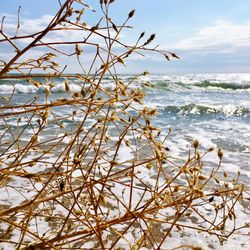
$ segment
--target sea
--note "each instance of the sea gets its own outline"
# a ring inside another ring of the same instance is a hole
[[[119,78],[125,83],[132,82],[131,88],[140,88],[145,94],[144,104],[148,107],[157,109],[158,114],[153,120],[154,125],[162,130],[162,134],[166,134],[171,130],[170,134],[165,142],[166,146],[169,150],[169,154],[175,157],[186,158],[194,140],[199,140],[200,148],[204,153],[210,147],[215,147],[215,152],[210,154],[206,159],[208,167],[213,167],[218,161],[216,149],[221,148],[223,151],[223,162],[222,167],[226,171],[234,173],[241,172],[241,177],[246,184],[250,175],[250,74],[241,73],[237,74],[226,74],[210,73],[208,74],[155,74],[140,76],[135,81],[135,75],[119,75]],[[5,79],[0,81],[0,103],[3,108],[6,98],[12,97],[11,101],[13,105],[23,104],[35,98],[39,97],[44,101],[44,89],[33,85],[24,80]],[[64,78],[60,78],[52,81],[55,85],[51,91],[50,100],[55,100],[66,97]],[[69,85],[72,92],[80,90],[80,86],[77,79],[69,78]],[[107,76],[102,80],[102,85],[106,88],[111,88],[114,84],[111,76]],[[58,109],[57,112],[67,114],[69,111],[62,109]],[[15,126],[17,121],[13,120],[11,124]],[[70,126],[71,124],[65,120],[65,125]],[[42,79],[35,79],[38,81],[45,81]],[[5,125],[1,121],[0,126]]]
[[[117,75],[122,83],[129,83],[131,88],[140,89],[145,95],[143,105],[157,110],[158,114],[152,118],[152,125],[160,129],[162,139],[169,155],[178,162],[189,157],[189,153],[193,150],[192,144],[194,140],[198,140],[201,154],[206,152],[211,146],[215,149],[204,157],[204,169],[209,172],[218,165],[219,159],[217,153],[218,149],[223,150],[223,155],[221,167],[221,173],[226,172],[233,177],[240,173],[240,180],[245,186],[249,186],[250,168],[250,74],[225,74],[211,73],[209,74],[144,74],[138,77],[134,75]],[[10,112],[17,112],[24,109],[10,109],[6,107],[28,104],[48,102],[68,98],[65,88],[65,81],[67,81],[71,93],[81,91],[81,83],[79,79],[71,77],[67,79],[63,78],[53,79],[34,78],[35,82],[44,82],[48,87],[53,81],[53,87],[49,96],[46,95],[44,86],[35,85],[28,82],[24,79],[0,79],[0,115]],[[37,124],[27,124],[32,118],[32,114],[23,114],[21,120],[14,116],[0,116],[0,150],[6,150],[4,143],[8,143],[8,136],[14,138],[16,132],[22,135],[22,140],[28,142],[33,134]],[[62,108],[58,107],[53,108],[53,117],[59,119],[65,130],[70,131],[77,122],[81,123],[81,116],[76,117],[72,122],[72,107],[66,106]],[[217,244],[216,249],[246,249],[250,239],[239,235],[224,247]],[[55,124],[50,123],[43,136],[51,137],[60,136],[61,132]],[[102,79],[101,86],[111,92],[114,87],[114,79],[108,74]],[[12,205],[19,199],[20,204],[20,197],[12,195],[12,200],[7,196],[3,201],[13,200]],[[246,220],[247,214],[240,213],[244,217],[240,218],[241,223]],[[199,242],[199,234],[193,238],[194,243]],[[124,152],[124,161],[128,153]],[[173,246],[177,242],[173,241]]]

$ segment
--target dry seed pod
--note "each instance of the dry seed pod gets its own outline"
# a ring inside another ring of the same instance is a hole
[[[201,247],[192,247],[192,250],[203,250],[203,248]]]
[[[65,184],[63,180],[61,180],[59,184],[59,187],[60,191],[63,191],[65,186]]]
[[[198,140],[194,140],[192,144],[193,144],[193,146],[195,149],[198,148],[199,144],[199,141]]]
[[[80,95],[80,93],[76,92],[74,92],[73,95],[74,98],[78,98]]]
[[[147,45],[152,42],[155,38],[155,34],[152,34],[149,38],[143,45],[143,46]]]
[[[76,44],[75,47],[75,52],[77,56],[81,55],[83,51],[80,47],[79,44]]]
[[[65,91],[68,92],[70,91],[70,89],[67,79],[65,82]]]
[[[180,59],[180,57],[173,53],[171,53],[171,56],[177,59]]]
[[[220,147],[218,150],[218,155],[219,159],[222,159],[223,155],[223,153]]]
[[[145,33],[146,32],[142,32],[140,35],[139,40],[144,37]]]
[[[202,175],[199,175],[198,178],[200,180],[206,180],[208,178]]]
[[[93,32],[99,28],[99,26],[97,25],[90,28],[91,33],[92,32]]]
[[[211,197],[210,197],[208,201],[211,202],[213,202],[214,198],[213,196]]]
[[[86,92],[83,87],[81,90],[81,94],[83,98],[84,97],[86,96]]]
[[[128,18],[132,18],[134,15],[135,14],[135,10],[133,10],[128,14]]]
[[[210,152],[212,152],[214,149],[214,147],[211,147],[207,150]]]
[[[117,61],[125,66],[125,62],[121,57],[117,57]]]
[[[164,54],[165,58],[169,61],[170,61],[170,59],[168,55],[166,54]]]

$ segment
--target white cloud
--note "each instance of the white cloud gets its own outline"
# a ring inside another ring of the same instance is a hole
[[[88,31],[80,30],[68,30],[64,29],[60,30],[50,31],[42,41],[46,43],[54,42],[73,41],[83,41],[85,37],[87,37],[89,33]],[[30,35],[41,31],[46,28],[53,18],[53,16],[49,15],[44,15],[39,18],[30,19],[28,18],[21,18],[19,35]],[[5,16],[4,28],[4,32],[10,37],[15,35],[17,27],[17,16],[4,13],[0,13],[0,19]],[[91,36],[91,42],[95,42],[99,44],[105,45],[104,39],[100,36],[93,33]],[[32,41],[28,38],[26,39],[21,39],[20,42],[26,44]],[[108,35],[107,30],[97,30],[102,35]],[[117,33],[113,30],[110,30],[111,37],[114,37]],[[91,28],[88,24],[86,27]]]
[[[22,18],[21,16],[20,21],[20,25],[21,23],[20,29],[20,33],[22,33],[22,35],[26,35],[34,33],[43,29],[48,25],[51,20],[52,20],[53,16],[49,15],[43,15],[42,17],[33,19]],[[6,34],[7,32],[7,35],[11,36],[15,34],[17,26],[17,16],[5,13],[1,13],[0,16],[1,20],[3,16],[5,16],[3,29]]]
[[[63,28],[62,30],[54,30],[49,32],[41,41],[44,43],[52,43],[75,42],[77,41],[82,42],[89,35],[89,31],[84,30],[67,30]],[[41,31],[46,28],[53,18],[53,16],[49,15],[44,15],[39,18],[30,19],[21,17],[20,28],[18,35],[21,36],[27,36]],[[5,21],[3,27],[3,31],[9,38],[15,35],[17,28],[17,16],[5,13],[0,13],[0,19],[5,15]],[[98,44],[104,48],[107,46],[104,39],[99,35],[93,33],[88,41],[94,44]],[[21,49],[28,45],[35,38],[29,38],[16,39],[12,41]],[[63,51],[71,53],[74,52],[74,45],[66,45],[62,44],[53,46],[58,49],[64,46]],[[95,46],[89,45],[85,45],[87,51],[94,57],[96,50]],[[108,35],[106,30],[97,30],[102,35]],[[110,30],[111,37],[115,37],[117,33],[113,30]],[[45,45],[40,47],[41,53],[46,49]],[[113,47],[117,49],[121,46],[117,44]],[[9,53],[10,54],[15,48],[11,47]],[[7,41],[5,44],[1,44],[2,46],[7,44]],[[8,51],[5,52],[8,54]],[[0,37],[1,40],[1,34]],[[89,48],[92,47],[92,49]]]
[[[205,27],[192,34],[188,37],[176,42],[172,47],[175,49],[189,51],[203,50],[207,50],[207,52],[211,52],[218,51],[225,53],[229,53],[237,51],[240,48],[250,48],[250,21],[246,22],[242,24],[236,24],[229,21],[216,21],[213,25]]]

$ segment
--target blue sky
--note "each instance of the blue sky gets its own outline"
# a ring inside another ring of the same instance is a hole
[[[128,61],[126,72],[130,72],[134,73],[146,70],[153,73],[218,72],[250,72],[250,1],[243,0],[152,0],[116,0],[112,5],[110,12],[113,19],[118,21],[123,20],[131,9],[136,9],[136,15],[130,23],[134,29],[124,33],[123,39],[129,42],[136,40],[137,35],[144,31],[149,35],[156,32],[156,40],[155,44],[160,44],[161,48],[175,52],[181,57],[181,60],[172,61],[168,63],[162,58],[150,55],[145,58],[138,58]],[[0,16],[7,15],[6,23],[13,22],[19,5],[22,5],[21,14],[23,20],[33,22],[35,27],[45,22],[55,13],[58,7],[58,0],[9,0],[7,1],[0,1]],[[85,2],[97,8],[99,1],[90,0]],[[95,15],[87,15],[87,22],[91,23],[95,21]]]

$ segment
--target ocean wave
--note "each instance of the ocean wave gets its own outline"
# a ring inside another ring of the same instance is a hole
[[[14,92],[17,93],[34,93],[39,92],[39,89],[34,86],[30,85],[27,85],[18,83],[16,84],[1,84],[0,87],[0,94],[10,94]]]
[[[46,89],[50,89],[48,85],[40,86],[42,87],[37,87],[33,85],[29,84],[15,83],[17,84],[1,84],[0,87],[0,94],[10,94],[14,92],[15,93],[23,94],[32,93],[42,93],[46,91]],[[65,92],[65,85],[62,81],[62,83],[57,83],[51,90],[52,93],[58,93]],[[80,86],[77,84],[70,84],[70,90],[73,92],[77,92],[81,91],[81,86]]]
[[[165,106],[162,110],[164,113],[169,113],[173,114],[173,113],[186,116],[187,115],[207,115],[212,114],[224,116],[228,117],[229,116],[243,117],[250,116],[250,109],[245,107],[240,107],[232,105],[214,106],[199,105],[199,104],[190,103],[185,105],[179,106],[171,106],[173,105]]]
[[[178,76],[172,77],[152,75],[146,78],[138,79],[131,84],[130,87],[135,88],[145,88],[145,91],[159,91],[177,92],[190,91],[221,91],[230,92],[234,91],[241,92],[250,92],[250,81],[246,81],[245,79],[216,79],[209,78],[209,79],[198,77],[190,77]],[[10,80],[4,79],[6,80],[0,80],[0,94],[8,94],[13,93],[14,90],[17,93],[40,93],[45,91],[48,86],[49,82],[44,82],[44,79],[40,79],[44,86],[38,88],[35,86],[26,82],[27,81],[20,79]],[[64,78],[60,78],[55,81],[55,85],[50,92],[65,92]],[[76,79],[69,79],[70,90],[73,92],[81,91],[82,84],[80,80]],[[111,89],[115,87],[115,81],[110,77],[108,76],[103,79],[101,83],[103,87],[107,89]],[[121,79],[125,84],[130,82],[133,76],[122,76]]]
[[[151,85],[154,89],[158,90],[157,89],[169,91],[185,91],[190,90],[195,91],[193,90],[200,91],[208,90],[215,91],[250,91],[250,83],[237,83],[231,82],[233,83],[225,82],[214,82],[206,80],[204,81],[191,83],[181,82],[172,82],[168,80],[164,80],[166,81],[159,81],[151,82]]]
[[[250,90],[250,84],[242,84],[236,83],[218,82],[212,82],[205,80],[207,81],[203,81],[200,83],[193,84],[194,86],[202,88],[215,88],[229,90]]]

